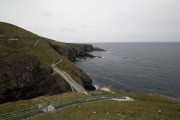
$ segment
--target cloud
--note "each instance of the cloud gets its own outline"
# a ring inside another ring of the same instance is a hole
[[[137,33],[135,34],[129,35],[132,37],[141,37],[141,34]]]
[[[96,42],[97,41],[111,41],[115,40],[120,42],[123,41],[132,41],[140,39],[141,41],[145,41],[149,40],[154,41],[161,41],[166,40],[173,41],[175,40],[180,41],[180,33],[179,35],[180,27],[180,15],[178,11],[180,11],[180,0],[150,0],[152,1],[144,0],[75,0],[57,0],[51,1],[53,0],[0,0],[0,20],[14,24],[22,27],[30,31],[34,31],[35,27],[41,28],[41,35],[46,36],[50,38],[53,37],[53,39],[61,39],[65,41],[69,41],[69,40],[77,42],[90,41]]]
[[[77,29],[70,29],[72,28],[68,29],[68,28],[65,30],[70,31],[77,31]]]
[[[52,17],[53,14],[51,12],[45,11],[43,12],[42,13],[43,16],[48,18]]]
[[[61,31],[65,32],[66,31],[72,32],[81,30],[82,29],[87,27],[87,25],[83,24],[81,25],[74,25],[66,27],[61,27],[60,30]]]
[[[84,24],[79,26],[83,28],[86,27],[88,27]]]
[[[61,30],[59,31],[69,31],[70,32],[77,31],[77,29],[69,28],[64,27],[59,29]]]

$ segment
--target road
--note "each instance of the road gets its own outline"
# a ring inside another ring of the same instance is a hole
[[[56,64],[52,64],[51,66],[55,72],[59,75],[70,84],[70,86],[76,90],[77,92],[82,93],[88,94],[84,88],[70,77],[65,71],[61,70],[57,67],[56,68]]]

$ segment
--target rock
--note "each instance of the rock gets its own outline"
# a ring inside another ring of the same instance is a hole
[[[67,46],[63,46],[63,47],[59,45],[54,45],[50,43],[49,43],[51,47],[55,50],[60,54],[66,57],[70,60],[72,61],[76,61],[76,58],[82,59],[86,59],[87,57],[92,58],[96,58],[94,57],[102,58],[99,56],[95,56],[87,52],[98,51],[105,51],[102,49],[98,48],[94,48],[92,45],[88,44],[76,44],[68,43],[64,44]]]
[[[177,112],[178,112],[177,116],[180,117],[180,109],[178,109]]]
[[[161,113],[161,110],[158,110],[158,113]]]
[[[56,79],[58,78],[51,76],[51,71],[48,71],[39,61],[36,57],[30,54],[24,54],[15,61],[11,62],[8,63],[4,62],[4,66],[6,66],[9,70],[1,72],[0,79],[1,79],[0,84],[1,89],[0,92],[0,103],[3,103],[9,101],[13,101],[21,99],[27,99],[35,97],[42,95],[51,94],[55,94],[64,92],[70,90],[70,87],[62,83],[62,86],[58,86]],[[65,88],[63,87],[66,86]]]
[[[105,51],[105,50],[97,47],[93,47],[93,51]]]
[[[39,109],[43,111],[44,112],[51,112],[55,111],[55,107],[51,104],[47,105],[39,104]]]
[[[111,87],[113,86],[109,86],[107,87],[102,87],[100,90],[108,92],[111,92]]]

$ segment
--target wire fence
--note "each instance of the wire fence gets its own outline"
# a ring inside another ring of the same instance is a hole
[[[93,97],[87,98],[82,98],[74,99],[65,101],[57,102],[53,102],[53,100],[50,104],[54,106],[55,109],[59,109],[64,107],[76,104],[84,103],[88,102],[92,102],[102,100],[106,100],[114,98],[119,98],[123,99],[125,98],[121,95],[117,94],[112,94],[110,95],[101,95]],[[0,120],[17,120],[26,119],[26,118],[34,116],[45,112],[42,109],[36,106],[37,107],[33,107],[26,109],[16,111],[3,114],[0,115]],[[43,107],[49,106],[48,105],[47,103],[46,106]]]

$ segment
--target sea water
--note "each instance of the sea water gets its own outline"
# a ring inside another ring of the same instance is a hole
[[[92,52],[93,55],[102,56],[102,58],[97,58],[82,60],[77,60],[74,64],[83,70],[90,76],[93,81],[93,83],[99,86],[107,86],[112,85],[112,87],[125,90],[133,90],[141,92],[154,93],[180,98],[180,43],[93,43],[94,46],[99,47],[107,51],[101,52]]]

